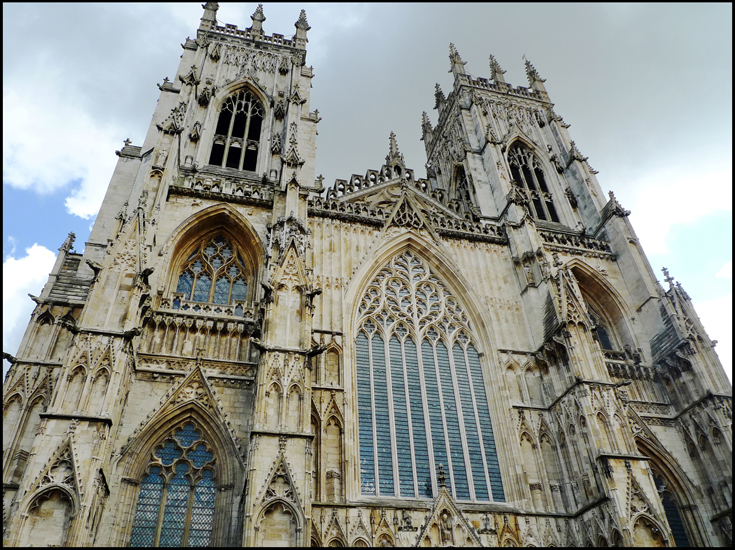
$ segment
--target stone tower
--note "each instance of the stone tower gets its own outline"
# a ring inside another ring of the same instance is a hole
[[[658,283],[624,210],[612,194],[606,199],[593,170],[570,137],[535,68],[525,60],[529,87],[512,87],[494,56],[490,56],[490,78],[472,78],[455,47],[450,44],[451,93],[436,87],[437,124],[424,112],[421,124],[427,159],[425,179],[408,167],[391,132],[384,164],[324,189],[314,170],[318,112],[310,110],[311,67],[306,66],[307,18],[302,10],[291,38],[263,32],[264,12],[259,4],[248,29],[216,22],[218,3],[206,3],[196,39],[186,41],[178,73],[158,86],[162,92],[143,145],[126,142],[84,253],[75,253],[73,233],[65,241],[29,325],[3,386],[3,543],[12,546],[264,546],[731,545],[732,433],[731,386],[685,291],[665,272],[666,289]]]

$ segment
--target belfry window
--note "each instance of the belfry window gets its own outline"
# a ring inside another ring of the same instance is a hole
[[[366,496],[432,498],[439,491],[436,482],[440,464],[447,475],[446,484],[456,499],[468,501],[505,501],[479,354],[472,339],[470,325],[461,305],[418,256],[407,251],[393,258],[378,274],[360,302],[356,351],[361,493]]]
[[[149,464],[141,481],[129,545],[133,547],[196,547],[209,546],[213,524],[216,487],[215,459],[200,431],[193,423],[187,423],[159,444],[152,453]]]
[[[534,217],[541,220],[550,220],[554,222],[560,222],[546,182],[544,173],[538,160],[526,147],[518,143],[509,150],[508,160],[514,182],[520,187],[524,189],[529,196]]]
[[[247,294],[247,283],[245,263],[239,250],[230,244],[226,238],[220,234],[204,242],[190,254],[183,266],[179,276],[175,292],[185,300],[228,305],[240,301],[245,301]],[[174,308],[181,306],[174,301]]]
[[[255,171],[256,169],[264,111],[262,104],[249,90],[242,90],[226,99],[221,108],[216,128],[209,164],[213,165],[241,170]]]

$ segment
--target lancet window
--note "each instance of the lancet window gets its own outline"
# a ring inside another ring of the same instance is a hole
[[[431,498],[438,493],[436,482],[440,464],[447,475],[446,484],[456,499],[468,501],[505,501],[479,353],[473,341],[469,321],[460,303],[430,269],[426,262],[407,250],[393,258],[378,274],[369,286],[360,303],[356,344],[356,375],[357,379],[361,493],[365,496]]]
[[[178,280],[175,292],[184,300],[220,304],[226,305],[245,300],[247,295],[247,273],[241,252],[221,234],[203,242],[189,256],[182,267]],[[180,306],[180,302],[174,301],[174,307]]]
[[[545,179],[545,175],[540,163],[534,154],[520,143],[516,143],[511,148],[508,155],[508,160],[513,180],[517,185],[525,190],[529,197],[534,217],[541,220],[560,221],[553,202],[552,197]]]
[[[217,166],[242,170],[255,171],[260,143],[260,137],[264,114],[262,103],[249,90],[245,89],[233,94],[224,101],[218,119],[209,164]]]
[[[194,547],[209,546],[212,531],[216,490],[215,457],[202,435],[202,430],[188,422],[159,444],[152,453],[140,486],[129,545],[133,547]]]

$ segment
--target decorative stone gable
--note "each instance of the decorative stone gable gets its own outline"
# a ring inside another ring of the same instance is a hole
[[[414,546],[444,546],[465,546],[480,547],[484,546],[474,527],[456,505],[442,479],[443,475],[440,469],[440,484],[439,493],[433,503],[425,522],[421,527],[415,542]]]

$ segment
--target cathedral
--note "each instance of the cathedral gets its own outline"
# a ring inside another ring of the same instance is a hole
[[[667,272],[659,284],[621,203],[603,193],[595,172],[573,141],[532,63],[524,61],[529,86],[512,86],[491,54],[488,78],[469,76],[457,49],[449,44],[452,90],[435,89],[434,123],[424,111],[420,124],[426,153],[425,178],[406,165],[394,135],[389,134],[385,161],[330,186],[314,173],[318,115],[310,103],[312,68],[306,64],[309,23],[301,10],[292,37],[265,34],[260,4],[246,29],[217,21],[218,3],[206,2],[195,39],[187,39],[176,76],[159,84],[160,96],[143,144],[125,142],[84,252],[75,251],[73,232],[63,242],[15,357],[3,385],[3,545],[16,546],[732,546],[732,389],[687,293]]]

